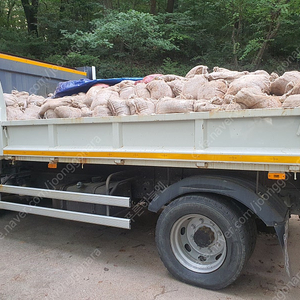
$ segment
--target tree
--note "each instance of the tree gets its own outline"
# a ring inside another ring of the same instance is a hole
[[[291,53],[299,52],[300,20],[300,0],[226,0],[76,0],[0,0],[0,51],[32,58],[53,62],[64,61],[66,66],[74,66],[92,63],[101,64],[102,75],[119,76],[131,73],[135,75],[151,72],[162,72],[165,68],[169,70],[181,70],[179,74],[184,74],[183,70],[198,64],[203,64],[209,67],[220,66],[231,69],[252,70],[259,67],[273,72],[282,61],[289,60],[288,69],[297,68],[297,59],[290,60]]]
[[[156,0],[150,0],[150,13],[154,15],[156,15],[157,11],[157,4]]]
[[[175,12],[174,11],[175,0],[168,0],[167,3],[166,12],[171,13]]]
[[[131,70],[133,65],[134,61],[143,60],[149,60],[161,55],[163,51],[168,51],[177,49],[175,45],[171,43],[168,39],[163,38],[163,33],[157,23],[156,17],[148,13],[143,13],[132,10],[125,13],[123,12],[117,13],[113,12],[109,15],[102,19],[93,20],[94,29],[88,33],[78,31],[73,34],[65,32],[64,36],[72,41],[77,50],[83,53],[96,53],[103,56],[108,54],[120,58],[129,60]]]
[[[270,42],[276,37],[281,25],[282,20],[286,15],[287,9],[288,11],[288,6],[289,0],[269,0],[264,2],[265,8],[258,12],[262,15],[262,19],[265,29],[265,31],[260,48],[259,48],[257,53],[252,62],[256,69],[260,66],[263,56]],[[266,8],[267,6],[267,12]]]
[[[231,35],[232,47],[233,60],[234,66],[237,70],[239,66],[239,60],[238,55],[241,44],[241,39],[242,39],[241,35],[245,20],[247,17],[247,11],[252,3],[251,1],[245,0],[234,0],[227,2],[227,12],[229,12],[229,15],[230,25],[232,29]]]
[[[39,0],[21,0],[25,15],[27,23],[29,33],[38,36],[38,22],[37,15],[38,17]]]
[[[292,20],[291,16],[298,14],[297,18],[299,19],[299,0],[258,0],[252,7],[248,16],[248,27],[252,29],[251,35],[249,33],[249,38],[244,50],[244,53],[241,58],[243,59],[248,57],[252,59],[251,64],[253,69],[258,69],[267,53],[268,48],[274,43],[276,42],[281,29],[282,24],[286,24],[294,32],[297,25]],[[289,38],[289,45],[294,44],[293,40]]]
[[[12,13],[17,3],[17,0],[5,0],[0,3],[0,26],[2,26],[9,27],[10,25]]]

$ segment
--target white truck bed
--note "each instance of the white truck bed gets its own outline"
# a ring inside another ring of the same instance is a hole
[[[6,121],[6,111],[4,101],[0,90],[1,123],[0,152],[1,158],[26,161],[63,162],[78,162],[82,163],[154,166],[248,170],[283,172],[298,172],[300,168],[300,108],[292,109],[261,109],[226,112],[207,112],[183,114],[94,118],[33,120],[19,121]]]

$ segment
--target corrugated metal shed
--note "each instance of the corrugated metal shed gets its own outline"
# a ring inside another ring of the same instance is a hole
[[[58,83],[63,81],[72,80],[77,80],[83,78],[87,78],[87,74],[90,73],[90,67],[84,67],[83,71],[59,66],[14,56],[0,53],[0,82],[2,83],[3,91],[9,93],[13,90],[26,91],[32,94],[46,96],[50,93],[53,93]]]

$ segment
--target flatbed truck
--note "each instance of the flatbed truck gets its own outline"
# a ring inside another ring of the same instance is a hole
[[[15,211],[21,214],[32,214],[130,229],[132,220],[148,210],[159,215],[156,227],[156,242],[159,254],[165,266],[174,277],[186,283],[209,289],[222,289],[236,280],[253,252],[256,240],[256,224],[258,220],[275,229],[285,254],[286,270],[290,272],[286,244],[290,214],[300,215],[299,183],[300,161],[300,108],[290,109],[263,109],[140,116],[124,116],[69,119],[50,119],[7,121],[5,103],[0,89],[0,148],[1,162],[0,209]]]

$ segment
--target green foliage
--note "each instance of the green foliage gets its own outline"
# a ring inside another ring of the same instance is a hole
[[[244,51],[241,57],[240,56],[240,60],[243,60],[248,57],[252,54],[256,52],[260,49],[263,41],[263,38],[256,38],[254,39],[249,41],[247,45],[245,46]]]
[[[259,0],[255,1],[245,0],[176,0],[174,13],[166,13],[166,0],[156,0],[156,14],[150,14],[150,0],[51,0],[39,1],[37,20],[38,36],[28,35],[26,18],[20,0],[1,0],[0,5],[0,51],[74,67],[86,65],[96,65],[99,77],[134,76],[142,76],[152,73],[172,73],[183,75],[196,64],[206,64],[211,70],[215,65],[240,70],[247,69],[251,70],[260,67],[272,71],[283,61],[292,59],[287,68],[297,68],[297,55],[291,55],[299,48],[300,24],[300,0]]]
[[[65,38],[70,39],[73,45],[76,45],[79,51],[90,51],[95,53],[95,49],[100,55],[106,55],[110,54],[121,58],[126,57],[130,57],[131,59],[145,57],[155,57],[163,51],[175,50],[177,48],[170,41],[163,38],[163,34],[160,30],[155,17],[156,16],[131,10],[127,12],[116,13],[112,11],[108,15],[101,19],[96,19],[91,22],[93,30],[89,32],[76,31],[75,33],[71,34],[65,31],[62,32]]]
[[[191,66],[184,64],[179,63],[181,62],[176,61],[172,61],[171,58],[168,57],[163,60],[163,62],[162,67],[160,72],[158,73],[169,74],[175,74],[181,76],[185,76],[191,68]]]
[[[57,55],[49,56],[47,60],[52,63],[60,65],[66,65],[70,67],[76,67],[91,66],[95,66],[99,65],[100,62],[98,58],[94,56],[81,54],[75,52],[71,52],[66,55],[66,56]]]
[[[100,65],[96,66],[97,68],[97,78],[103,78],[126,77],[143,77],[149,74],[153,73],[161,73],[161,66],[143,62],[141,63],[137,62],[133,63],[130,61],[113,57],[110,57],[104,60],[101,60]]]
[[[27,32],[20,31],[16,31],[10,28],[4,28],[0,33],[0,51],[8,53],[22,56],[30,58],[35,58],[42,59],[41,53],[45,54],[45,58],[49,54],[47,46],[44,42],[42,37],[38,38],[32,35],[28,35]]]

